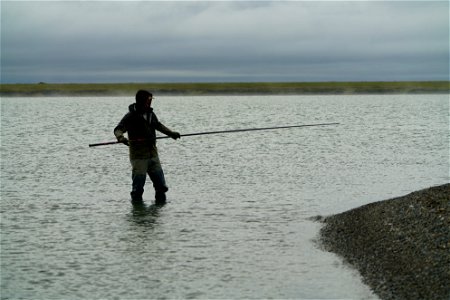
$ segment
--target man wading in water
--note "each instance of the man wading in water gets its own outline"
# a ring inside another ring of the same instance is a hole
[[[132,183],[131,200],[133,204],[143,204],[142,197],[147,173],[153,183],[155,191],[155,204],[161,205],[166,203],[166,196],[165,194],[168,190],[165,180],[164,174],[159,159],[156,144],[156,136],[155,129],[167,135],[174,139],[180,139],[180,134],[169,129],[159,122],[151,106],[153,97],[150,92],[143,90],[139,90],[136,95],[136,103],[129,105],[129,111],[122,119],[118,125],[114,130],[114,134],[119,142],[129,146],[129,152],[132,169]],[[123,135],[128,132],[128,139]]]

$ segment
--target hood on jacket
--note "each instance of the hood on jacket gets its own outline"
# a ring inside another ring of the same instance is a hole
[[[142,111],[142,112],[137,109],[137,107],[136,103],[131,103],[133,104],[130,104],[128,108],[129,108],[129,112],[132,113],[136,113],[141,114],[145,113]],[[151,113],[153,110],[154,109],[150,107],[149,111],[147,111]]]

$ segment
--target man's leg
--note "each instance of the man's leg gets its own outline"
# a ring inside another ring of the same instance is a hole
[[[155,203],[158,204],[164,204],[166,200],[166,196],[165,194],[168,190],[165,179],[163,171],[158,157],[153,157],[155,158],[150,159],[148,170],[148,174],[149,174],[151,180],[152,180],[155,191]]]
[[[149,159],[131,159],[132,171],[132,182],[131,201],[134,203],[142,203],[143,199],[142,196],[144,191],[144,187],[146,180],[147,170]]]

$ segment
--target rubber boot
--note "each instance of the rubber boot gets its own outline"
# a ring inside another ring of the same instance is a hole
[[[130,193],[131,197],[131,201],[132,205],[141,205],[143,204],[143,200],[142,193],[132,192]]]
[[[166,204],[166,195],[164,191],[156,191],[155,196],[155,205],[162,205]]]

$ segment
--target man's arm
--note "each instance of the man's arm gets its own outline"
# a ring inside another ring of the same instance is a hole
[[[114,134],[119,142],[120,142],[126,145],[130,145],[128,139],[123,135],[127,132],[125,124],[126,120],[126,116],[125,116],[114,129]]]
[[[178,140],[181,136],[180,133],[176,132],[171,130],[161,123],[159,122],[156,123],[155,129],[168,136],[176,140],[177,138]]]

